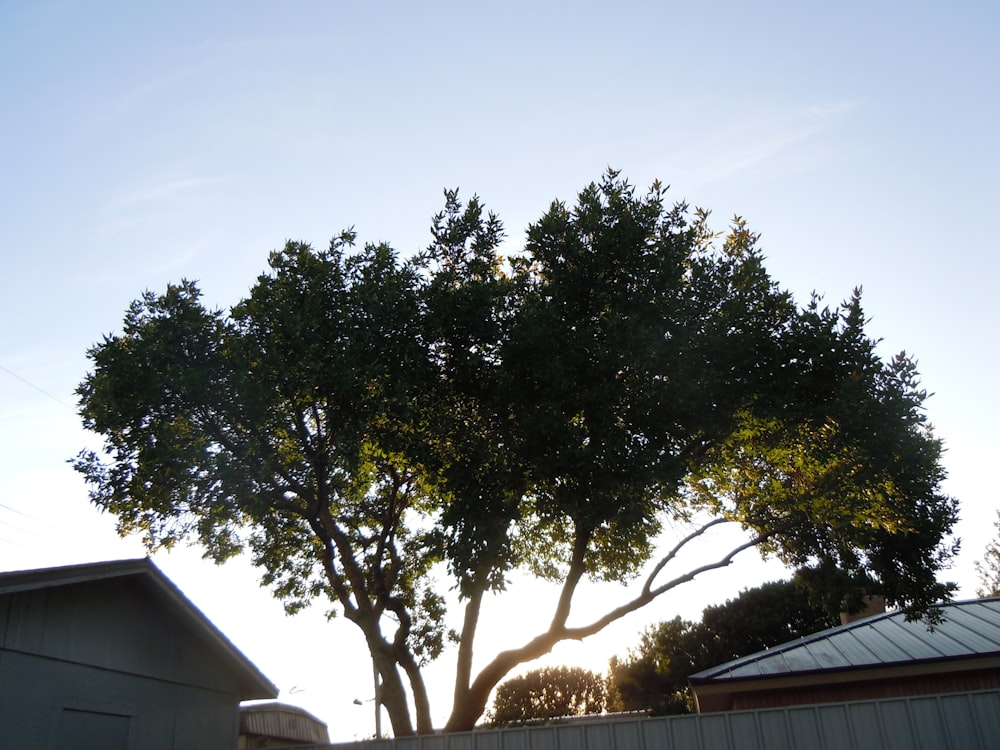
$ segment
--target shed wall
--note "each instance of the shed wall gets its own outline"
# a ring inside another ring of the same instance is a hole
[[[178,683],[225,691],[233,690],[231,670],[193,631],[183,619],[168,611],[136,575],[13,593],[0,597],[0,647],[16,652],[37,654],[103,669],[153,677]]]
[[[34,655],[0,650],[0,747],[46,750],[61,750],[60,737],[71,723],[87,717],[104,717],[115,726],[127,725],[128,747],[146,750],[229,750],[236,747],[238,722],[238,695],[107,670]],[[92,748],[77,744],[73,750],[88,750]]]

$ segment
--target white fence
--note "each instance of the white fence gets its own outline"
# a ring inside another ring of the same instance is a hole
[[[784,708],[669,717],[571,721],[541,726],[429,735],[391,740],[372,740],[323,746],[329,750],[852,750],[994,750],[1000,747],[1000,690],[790,707]]]

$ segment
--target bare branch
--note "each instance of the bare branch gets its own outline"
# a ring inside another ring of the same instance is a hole
[[[667,564],[669,564],[684,547],[691,542],[702,535],[711,528],[722,523],[730,522],[727,518],[719,517],[706,523],[678,542],[657,564],[646,580],[643,590],[643,594],[650,594],[654,580]]]
[[[738,554],[750,548],[757,547],[773,535],[769,533],[759,535],[732,550],[722,558],[715,562],[701,566],[652,590],[651,594],[654,598],[682,584],[693,580],[696,576],[708,571],[728,566]]]
[[[613,622],[645,606],[663,594],[684,583],[689,582],[702,573],[729,566],[738,554],[748,549],[759,546],[772,534],[761,534],[738,546],[717,561],[700,566],[653,589],[645,587],[639,596],[609,612],[588,625],[566,629],[564,639],[579,640],[599,632]],[[662,565],[657,565],[658,569],[662,569]],[[709,525],[713,525],[718,521],[714,521]],[[703,529],[695,533],[702,533]]]
[[[584,626],[567,628],[562,621],[555,620],[547,631],[533,638],[520,647],[501,652],[480,672],[473,683],[469,692],[486,695],[512,669],[518,665],[535,659],[549,652],[555,644],[565,640],[581,640],[599,632],[612,623],[645,606],[661,595],[707,571],[728,566],[739,553],[763,543],[772,534],[761,534],[739,545],[714,562],[700,566],[655,588],[651,588],[649,581],[635,598],[612,610],[596,620]],[[681,541],[657,564],[655,572],[660,572],[669,561],[674,558],[679,550],[713,526],[723,523],[727,519],[713,519]],[[564,602],[561,596],[560,607],[568,606],[568,600]]]

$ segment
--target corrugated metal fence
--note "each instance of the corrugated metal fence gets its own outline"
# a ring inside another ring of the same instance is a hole
[[[1000,747],[1000,690],[891,699],[673,717],[624,719],[496,730],[328,745],[329,750],[626,750],[993,750]]]

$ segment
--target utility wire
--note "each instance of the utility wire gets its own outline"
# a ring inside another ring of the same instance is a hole
[[[0,503],[0,510],[5,510],[16,514],[38,525],[67,536],[73,536],[73,533],[64,528],[5,504]],[[41,535],[36,531],[21,528],[11,522],[0,519],[0,524],[8,526],[28,535],[41,537]]]
[[[50,529],[66,536],[73,536],[71,532],[54,524],[31,515],[8,505],[0,503],[0,509],[12,512],[23,517],[36,524]],[[1,364],[0,369],[59,404],[65,407],[75,411],[74,407]],[[7,521],[0,520],[1,524],[31,537],[42,538],[36,531],[21,528]],[[0,538],[0,542],[4,542],[18,547],[25,548],[22,544],[14,540],[6,538]]]
[[[65,407],[73,410],[74,408],[59,398],[53,395],[47,391],[31,382],[3,365],[0,365],[0,369],[51,399]]]

